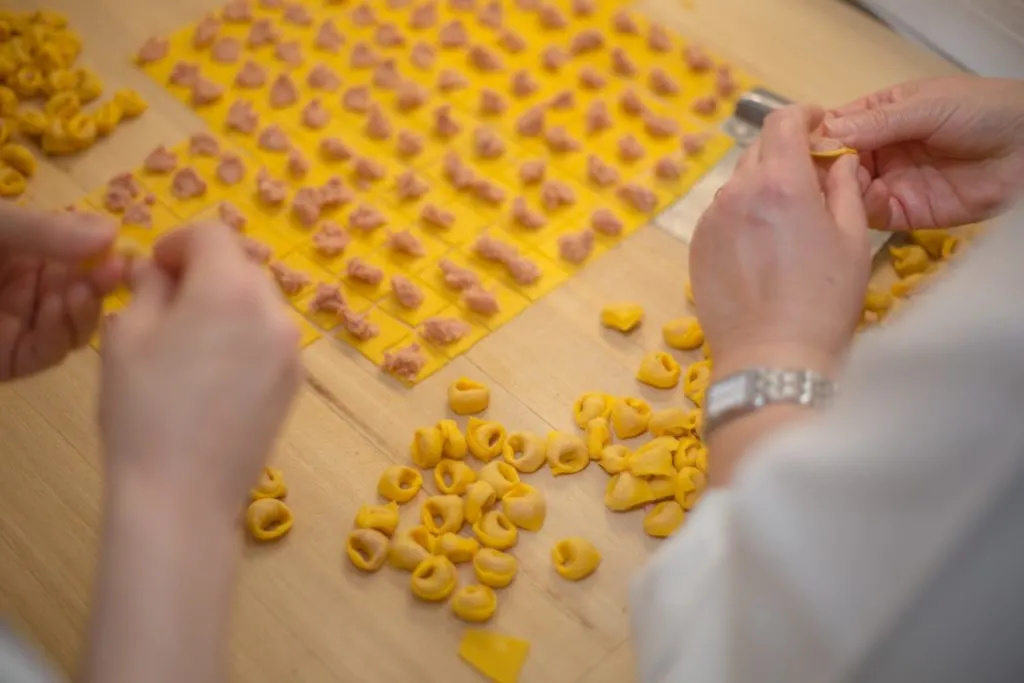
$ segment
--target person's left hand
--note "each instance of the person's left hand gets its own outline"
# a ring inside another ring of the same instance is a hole
[[[71,351],[88,343],[99,322],[102,298],[115,289],[122,280],[125,268],[123,260],[115,256],[108,257],[89,270],[84,265],[87,260],[103,256],[112,246],[116,237],[116,225],[87,216],[70,213],[43,213],[0,203],[0,381],[25,377],[57,364]]]

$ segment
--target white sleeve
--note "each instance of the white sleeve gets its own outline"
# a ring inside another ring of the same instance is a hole
[[[643,682],[838,681],[865,663],[881,634],[892,628],[997,500],[1006,483],[1020,474],[1024,455],[1024,211],[1019,210],[996,227],[891,326],[862,336],[847,368],[835,406],[821,416],[766,438],[744,462],[731,488],[708,492],[684,528],[662,548],[634,582],[632,608],[634,641]]]

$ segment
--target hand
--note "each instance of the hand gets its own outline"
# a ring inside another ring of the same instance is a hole
[[[893,230],[953,227],[989,218],[1007,206],[1024,187],[1024,81],[961,76],[909,82],[868,96],[834,112],[824,123],[824,133],[859,151],[864,170],[861,179],[871,227]]]
[[[74,213],[42,213],[0,203],[0,381],[28,376],[59,363],[71,351],[88,343],[99,321],[102,298],[117,287],[124,275],[124,260],[115,256],[108,257],[89,271],[82,264],[110,250],[116,237],[116,225]]]
[[[246,258],[236,237],[221,224],[200,224],[171,233],[155,245],[152,263],[142,263],[133,275],[133,301],[103,328],[100,422],[105,443],[109,480],[115,494],[123,487],[162,493],[167,491],[216,506],[233,520],[243,505],[285,417],[300,382],[299,335],[278,292],[263,272]]]
[[[690,278],[699,316],[714,357],[714,374],[719,377],[756,366],[813,370],[833,374],[846,351],[859,320],[870,271],[870,255],[865,214],[857,177],[857,157],[841,156],[827,170],[823,197],[816,166],[810,155],[810,131],[819,124],[822,112],[800,107],[790,107],[769,116],[759,139],[742,157],[732,178],[726,183],[698,223],[690,248]]]

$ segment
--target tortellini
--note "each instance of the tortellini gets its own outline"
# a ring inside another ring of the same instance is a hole
[[[552,559],[556,572],[565,579],[576,581],[582,580],[592,574],[599,566],[601,562],[601,555],[591,542],[581,538],[573,538],[562,539],[556,543],[552,550]]]
[[[671,437],[659,437],[638,448],[629,459],[628,463],[630,472],[634,475],[640,477],[675,476],[676,470],[673,461],[673,457],[679,444],[677,440]]]
[[[421,489],[423,481],[421,473],[411,467],[394,465],[386,468],[379,479],[377,489],[379,495],[387,500],[399,503],[405,503],[413,499]]]
[[[483,584],[495,588],[505,588],[514,580],[518,570],[518,561],[513,555],[491,548],[481,548],[473,558],[474,572],[478,581]]]
[[[432,496],[425,501],[421,510],[422,522],[429,532],[438,536],[448,532],[457,533],[462,527],[464,523],[464,508],[462,499],[456,495],[449,494]]]
[[[502,460],[494,460],[484,465],[479,474],[479,478],[491,485],[498,499],[502,499],[513,487],[520,483],[520,478],[517,470],[512,466]]]
[[[434,476],[435,484],[440,493],[460,495],[466,492],[471,484],[477,480],[477,473],[464,462],[456,460],[442,459],[434,469]]]
[[[446,419],[440,421],[437,426],[441,436],[442,445],[441,450],[442,457],[454,460],[464,460],[468,451],[467,440],[454,420]]]
[[[951,234],[947,231],[942,229],[910,230],[909,235],[912,242],[921,247],[933,258],[939,259],[942,254],[942,246],[945,241]]]
[[[503,457],[504,461],[516,468],[520,473],[534,473],[546,463],[546,444],[544,439],[538,435],[526,432],[514,432],[507,436],[503,450]]]
[[[584,469],[590,463],[590,457],[586,445],[580,438],[573,435],[553,431],[549,434],[546,448],[548,462],[551,471],[555,476],[576,473]]]
[[[702,327],[696,317],[691,316],[672,320],[664,324],[662,329],[663,339],[668,346],[675,349],[687,351],[698,349],[704,342],[704,335]]]
[[[465,521],[472,524],[478,521],[482,516],[484,512],[494,506],[497,500],[497,496],[493,487],[486,481],[478,480],[469,485],[464,495],[464,513]]]
[[[504,512],[497,510],[491,510],[484,513],[479,521],[472,525],[473,532],[483,546],[499,550],[505,550],[516,545],[518,538],[518,530]]]
[[[411,586],[413,594],[418,598],[425,601],[436,602],[445,600],[454,590],[458,581],[458,577],[455,565],[446,557],[442,555],[431,555],[425,559],[413,570],[411,578]]]
[[[679,471],[676,479],[675,498],[684,510],[691,510],[696,504],[707,485],[707,476],[696,467],[685,467]]]
[[[587,424],[585,437],[588,453],[591,460],[599,461],[605,448],[610,445],[612,440],[611,429],[607,419],[603,417],[598,417],[593,419]]]
[[[643,307],[635,303],[617,303],[604,306],[601,311],[600,319],[603,326],[625,333],[632,331],[642,322],[644,315]]]
[[[636,375],[637,380],[650,386],[661,389],[671,389],[678,384],[681,372],[681,368],[679,364],[669,353],[661,351],[652,351],[645,354],[642,359]]]
[[[384,505],[364,505],[357,512],[354,524],[357,528],[374,529],[388,536],[392,536],[397,528],[399,521],[398,505],[394,501]]]
[[[892,296],[902,299],[906,298],[915,293],[919,290],[923,283],[924,273],[916,273],[902,278],[893,284],[890,289]]]
[[[606,507],[613,511],[621,512],[633,509],[651,501],[653,497],[649,483],[645,479],[638,477],[627,471],[622,471],[611,478],[606,487],[604,502]]]
[[[438,538],[435,548],[435,554],[442,555],[448,558],[452,563],[457,564],[471,561],[480,548],[480,544],[476,539],[462,536],[450,532],[442,535]]]
[[[620,444],[613,444],[606,447],[603,452],[601,458],[598,462],[599,466],[607,473],[611,475],[617,474],[628,469],[628,464],[631,454],[628,448]]]
[[[448,392],[449,406],[453,412],[459,415],[467,415],[480,413],[489,407],[490,391],[484,384],[465,378],[461,378],[450,384]]]
[[[909,245],[905,246],[893,246],[888,249],[893,259],[893,266],[899,276],[903,277],[926,272],[931,264],[928,253],[923,247],[916,245]]]
[[[424,560],[434,552],[438,540],[423,524],[408,530],[398,532],[394,537],[389,545],[387,557],[388,563],[395,568],[412,571]]]
[[[674,465],[677,470],[681,470],[685,467],[695,467],[706,474],[708,470],[707,457],[707,449],[696,437],[688,437],[681,440],[673,458]]]
[[[366,572],[374,572],[380,569],[388,558],[388,552],[389,538],[382,533],[374,529],[358,528],[350,532],[346,545],[346,553],[349,559],[356,568]]]
[[[474,623],[484,622],[492,617],[497,607],[497,597],[494,590],[490,587],[485,585],[467,585],[456,590],[451,600],[451,607],[454,614],[461,620]]]
[[[246,511],[246,524],[252,538],[259,541],[272,541],[282,537],[290,531],[293,525],[293,518],[290,508],[281,500],[274,498],[260,498],[251,502]]]
[[[429,469],[434,467],[442,460],[443,441],[440,429],[436,426],[418,428],[414,433],[413,440],[410,446],[410,455],[413,463],[422,469]]]
[[[620,397],[613,400],[611,411],[611,422],[616,435],[619,439],[626,439],[638,436],[646,432],[652,413],[650,405],[641,399],[630,397]]]
[[[869,288],[865,296],[864,309],[875,314],[881,318],[891,309],[893,302],[892,295],[888,292],[881,291],[871,288]]]
[[[690,421],[686,411],[680,408],[667,408],[653,412],[648,428],[652,436],[657,437],[667,436],[680,438],[690,433]]]
[[[596,392],[588,392],[577,398],[573,407],[573,415],[576,425],[581,429],[585,429],[591,420],[598,417],[609,418],[611,414],[614,398],[607,394]]]
[[[669,536],[681,526],[685,518],[685,513],[681,505],[674,499],[657,503],[645,516],[643,523],[644,530],[648,535],[659,538],[664,538]]]
[[[517,483],[507,492],[502,501],[503,509],[508,519],[518,527],[530,531],[539,531],[542,527],[546,517],[546,502],[543,496],[539,491],[525,483]]]
[[[684,376],[684,395],[692,401],[695,405],[699,406],[703,405],[704,395],[710,383],[711,369],[711,361],[703,360],[694,363],[688,367]]]
[[[0,151],[0,160],[16,170],[27,178],[34,176],[37,169],[36,159],[26,147],[19,144],[12,143],[10,144],[4,144]]]
[[[264,498],[284,498],[288,490],[283,477],[283,474],[280,469],[264,466],[259,480],[256,485],[251,489],[250,494],[253,500]]]
[[[471,417],[468,424],[466,437],[469,451],[476,459],[486,463],[503,453],[506,437],[506,432],[504,426],[496,422],[491,422]]]

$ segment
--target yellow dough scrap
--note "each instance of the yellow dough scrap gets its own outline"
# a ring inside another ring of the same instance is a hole
[[[952,258],[959,250],[962,241],[956,236],[950,235],[943,241],[941,251],[941,258],[945,260]]]
[[[518,561],[513,555],[491,548],[481,548],[473,558],[473,564],[475,576],[480,583],[495,588],[505,588],[514,580],[518,570]]]
[[[467,630],[463,636],[459,649],[459,656],[493,683],[517,683],[521,671],[529,652],[529,642],[524,640],[478,630]]]
[[[539,531],[542,527],[546,517],[546,502],[542,494],[536,489],[524,483],[517,483],[507,493],[503,499],[503,510],[510,521],[518,527],[530,531]]]
[[[673,476],[677,473],[673,462],[673,458],[679,443],[675,438],[669,437],[658,437],[637,449],[628,460],[629,469],[632,474],[639,477]]]
[[[394,465],[386,468],[379,479],[377,490],[379,495],[387,500],[399,503],[405,503],[413,499],[421,489],[423,481],[421,473],[417,470],[407,466]]]
[[[635,303],[614,303],[603,307],[600,315],[601,325],[625,333],[631,332],[642,322],[644,315],[643,307]]]
[[[892,306],[893,300],[892,296],[889,292],[881,291],[871,288],[869,288],[865,296],[864,309],[881,317],[888,313]]]
[[[591,420],[598,417],[609,418],[611,414],[614,398],[607,394],[596,392],[588,392],[578,397],[574,403],[573,410],[574,421],[580,429],[585,429]]]
[[[687,416],[687,411],[679,408],[667,408],[653,412],[648,428],[653,437],[671,436],[679,439],[689,433],[689,422]]]
[[[553,431],[548,434],[547,447],[547,459],[552,473],[556,476],[580,472],[589,464],[590,458],[587,447],[583,440],[576,436],[560,432]]]
[[[468,488],[477,478],[476,472],[462,461],[442,459],[434,469],[434,481],[440,493],[460,495],[466,492]]]
[[[502,460],[494,460],[483,466],[478,477],[491,485],[498,499],[502,499],[514,486],[520,483],[520,478],[517,470],[512,466]]]
[[[413,463],[422,469],[427,469],[435,467],[442,460],[443,441],[440,429],[435,426],[418,428],[414,433],[413,440],[410,446],[410,455]]]
[[[506,432],[504,426],[496,422],[491,422],[471,417],[468,423],[466,434],[467,443],[469,451],[475,458],[486,463],[503,453],[506,437]]]
[[[610,475],[614,475],[627,470],[631,453],[624,445],[618,444],[613,444],[606,447],[602,453],[602,456],[598,463],[603,470]]]
[[[669,536],[681,526],[685,519],[685,513],[681,505],[675,500],[658,502],[645,516],[643,523],[644,530],[648,535],[659,538],[664,538]]]
[[[707,476],[696,467],[685,467],[678,472],[676,483],[675,498],[685,510],[690,510],[695,506],[701,495],[706,487],[707,481]]]
[[[702,405],[704,395],[710,383],[711,369],[711,362],[706,360],[701,360],[690,365],[687,369],[683,379],[684,383],[684,395],[692,401],[696,405]]]
[[[19,144],[12,143],[3,145],[0,149],[0,160],[15,169],[27,178],[34,176],[37,168],[36,160],[27,147]]]
[[[464,513],[465,521],[471,524],[476,523],[482,516],[485,511],[493,507],[498,499],[495,490],[487,481],[478,480],[470,484],[464,495]]]
[[[671,389],[678,384],[681,373],[681,368],[678,362],[668,353],[659,351],[652,351],[645,354],[642,359],[636,375],[637,380],[650,386],[661,389]]]
[[[489,548],[500,550],[505,550],[516,545],[518,538],[518,530],[504,512],[497,510],[489,510],[483,514],[480,520],[472,525],[472,529],[481,544]]]
[[[559,575],[568,580],[579,581],[589,576],[597,569],[601,562],[601,556],[592,543],[584,539],[575,537],[561,540],[556,543],[552,550],[552,559],[555,569]]]
[[[940,259],[942,252],[942,244],[950,234],[947,230],[941,229],[926,229],[924,230],[915,230],[909,232],[910,240],[915,244],[923,248],[933,258]]]
[[[435,549],[435,554],[442,555],[446,557],[455,564],[470,562],[480,548],[480,544],[476,539],[469,537],[464,537],[454,533],[449,532],[442,535],[438,538]]]
[[[252,488],[250,493],[252,501],[263,498],[284,498],[288,490],[283,477],[283,474],[280,469],[264,466],[262,470],[260,478],[256,485]]]
[[[282,537],[292,529],[293,519],[290,509],[284,502],[274,498],[262,498],[252,501],[246,510],[246,524],[252,538],[259,541],[272,541]]]
[[[497,607],[497,597],[495,592],[491,587],[484,585],[472,584],[458,588],[452,597],[451,602],[452,611],[461,620],[473,623],[485,622],[492,617]]]
[[[454,591],[458,581],[456,566],[446,557],[441,555],[431,555],[425,559],[413,570],[411,578],[411,586],[413,594],[418,598],[425,601],[436,602],[444,600]]]
[[[931,264],[928,253],[923,247],[916,245],[909,245],[905,246],[893,246],[888,249],[893,259],[893,266],[899,276],[903,277],[926,272]]]
[[[388,558],[389,538],[382,533],[374,529],[359,528],[351,530],[346,543],[346,554],[353,565],[360,570],[367,572],[374,572],[380,569]]]
[[[591,460],[599,461],[605,448],[610,445],[612,440],[611,429],[607,418],[602,417],[598,417],[591,420],[587,425],[585,437],[589,456]]]
[[[916,273],[900,279],[891,286],[891,293],[894,297],[902,299],[910,296],[918,291],[923,283],[924,273]]]
[[[503,459],[522,473],[534,473],[546,463],[546,446],[544,438],[536,434],[525,432],[516,432],[508,435],[503,450]]]
[[[434,553],[438,539],[429,532],[425,526],[419,525],[410,529],[398,532],[389,544],[387,559],[389,564],[395,568],[410,571],[414,570],[421,562]]]
[[[700,347],[704,342],[704,333],[697,318],[691,316],[672,320],[664,324],[662,331],[665,343],[670,347],[681,350],[694,350]]]
[[[457,533],[462,527],[464,523],[464,507],[462,499],[458,496],[449,494],[429,497],[424,503],[421,510],[422,522],[429,532],[438,536],[448,532]]]
[[[399,522],[398,503],[390,502],[384,505],[364,505],[357,512],[354,523],[356,528],[373,529],[391,537],[397,528]]]
[[[486,386],[476,381],[465,378],[461,378],[450,384],[448,392],[449,406],[453,412],[459,415],[467,415],[480,413],[489,407],[490,391]]]
[[[650,405],[644,400],[632,397],[620,397],[613,400],[611,415],[611,420],[616,436],[621,439],[633,438],[642,434],[647,430],[652,411]]]
[[[135,118],[139,116],[147,110],[148,106],[139,93],[135,90],[128,89],[117,91],[114,95],[114,101],[119,105],[123,118]]]
[[[442,457],[457,460],[462,460],[466,457],[468,450],[466,438],[455,421],[450,419],[440,420],[437,427],[441,435],[442,445]]]
[[[652,499],[652,495],[649,483],[645,480],[634,475],[628,471],[622,471],[611,478],[606,487],[604,502],[606,507],[612,511],[621,512],[631,510],[644,504]]]
[[[687,437],[681,440],[673,458],[673,462],[676,469],[680,471],[687,467],[694,467],[706,474],[708,470],[707,453],[706,447],[695,437]]]

